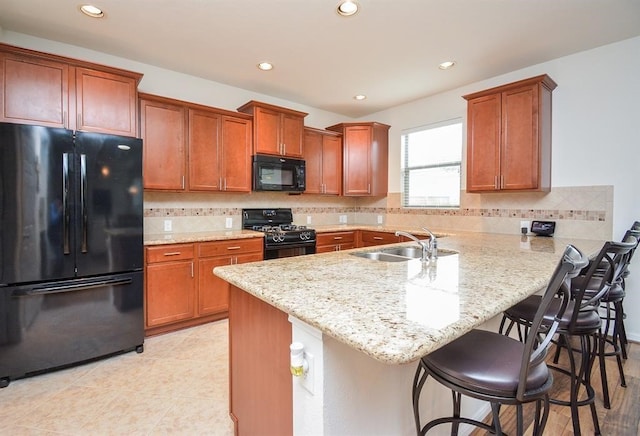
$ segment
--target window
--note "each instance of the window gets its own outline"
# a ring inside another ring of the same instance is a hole
[[[462,142],[462,122],[459,118],[404,132],[402,136],[402,166],[403,188],[403,207],[458,207],[460,203],[460,185]]]

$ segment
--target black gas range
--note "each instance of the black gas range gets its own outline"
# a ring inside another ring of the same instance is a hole
[[[264,259],[271,259],[309,254],[314,254],[316,249],[316,234],[315,230],[302,226],[293,225],[293,216],[291,208],[279,208],[275,209],[242,209],[242,228],[263,232],[265,234],[264,245]]]

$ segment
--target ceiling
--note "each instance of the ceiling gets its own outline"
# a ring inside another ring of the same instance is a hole
[[[62,42],[157,66],[356,118],[407,102],[556,58],[640,35],[640,0],[358,0],[361,12],[345,19],[335,12],[339,0],[92,0],[106,12],[101,20],[88,18],[79,12],[80,0],[0,0],[0,25],[2,29]],[[258,70],[255,66],[265,59],[276,66],[269,73]],[[447,60],[456,60],[456,66],[448,71],[438,70],[438,64]],[[366,94],[368,99],[357,101],[352,98],[357,94]]]

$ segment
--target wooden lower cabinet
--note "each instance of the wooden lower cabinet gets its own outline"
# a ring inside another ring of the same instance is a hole
[[[235,425],[235,436],[267,435],[289,436],[293,434],[293,394],[292,377],[289,370],[289,346],[292,340],[291,326],[287,314],[232,285],[230,291],[229,326],[229,339],[230,413]]]
[[[193,318],[196,286],[194,258],[194,244],[174,244],[176,245],[146,248],[145,291],[145,328],[150,329],[184,320]]]
[[[239,264],[263,260],[263,242],[261,238],[254,239],[208,242],[199,244],[199,268],[198,304],[197,311],[199,316],[203,316],[222,313],[226,314],[228,310],[229,296],[229,284],[214,274],[213,269],[218,266]]]
[[[145,332],[147,336],[179,329],[227,317],[229,301],[229,284],[213,274],[213,269],[218,266],[258,261],[263,260],[263,238],[251,238],[186,244],[174,244],[150,247],[146,247],[145,288]]]
[[[316,237],[316,253],[320,253],[345,250],[349,249],[356,248],[356,231],[344,231],[340,232],[336,232],[318,233]]]
[[[361,230],[360,235],[358,247],[364,247],[380,245],[396,243],[401,241],[400,237],[394,235],[396,234],[394,233],[378,231],[373,231]]]

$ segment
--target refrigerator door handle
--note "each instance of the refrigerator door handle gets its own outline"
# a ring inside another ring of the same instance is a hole
[[[62,179],[63,187],[62,191],[63,223],[63,253],[66,255],[70,254],[70,205],[68,196],[69,194],[69,153],[63,153],[62,160]]]
[[[88,219],[86,199],[87,191],[87,181],[86,158],[86,154],[81,154],[80,157],[81,186],[80,185],[81,194],[81,219],[82,223],[81,238],[81,253],[87,253],[88,227]]]
[[[17,289],[12,292],[12,297],[34,296],[36,295],[69,292],[91,289],[109,286],[129,285],[133,280],[130,278],[118,278],[116,279],[108,279],[86,283],[64,284],[59,284],[37,288]]]

